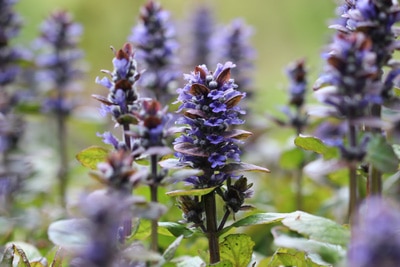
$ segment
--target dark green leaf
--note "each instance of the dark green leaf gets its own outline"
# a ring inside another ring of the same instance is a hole
[[[331,147],[324,144],[322,140],[321,140],[316,137],[299,135],[301,136],[296,137],[295,142],[294,140],[295,145],[306,150],[314,151],[315,152],[322,155],[325,159],[330,159],[334,158],[338,156],[338,151],[336,147]]]
[[[287,213],[256,213],[258,214],[253,214],[239,220],[235,222],[229,226],[224,228],[224,229],[220,234],[227,232],[229,230],[234,227],[238,227],[254,225],[267,224],[278,222],[280,221],[287,216]]]
[[[392,146],[388,144],[383,136],[377,135],[372,138],[369,142],[367,148],[367,160],[377,169],[381,172],[386,173],[392,173],[397,171],[399,164],[399,160],[394,151]]]
[[[250,237],[244,234],[233,234],[225,237],[224,239],[220,244],[220,249],[221,261],[226,261],[231,262],[233,267],[247,267],[251,260],[253,249],[255,244]],[[228,266],[226,265],[220,265],[223,266]]]
[[[97,169],[97,167],[98,163],[103,162],[105,161],[107,156],[109,152],[109,150],[98,146],[92,146],[90,147],[85,149],[81,151],[76,155],[76,159],[84,166],[89,168],[93,170]]]

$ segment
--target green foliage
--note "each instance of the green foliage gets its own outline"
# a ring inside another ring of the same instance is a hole
[[[334,158],[338,156],[338,149],[335,147],[331,147],[324,144],[322,140],[321,140],[316,137],[299,135],[301,136],[296,137],[295,142],[294,140],[295,145],[303,149],[315,152],[322,155],[326,160]]]
[[[279,162],[280,166],[285,169],[292,170],[299,169],[297,168],[301,167],[304,162],[305,158],[305,151],[301,149],[296,147],[289,150],[284,151],[281,155]]]
[[[244,234],[233,234],[225,237],[223,241],[220,244],[220,253],[222,262],[227,261],[225,262],[230,262],[232,267],[247,267],[251,260],[252,256],[253,248],[255,244],[250,237]],[[221,265],[224,266],[230,266],[228,265]]]
[[[398,170],[399,164],[399,159],[396,154],[392,146],[388,144],[386,140],[383,136],[379,135],[375,135],[369,142],[367,148],[367,160],[378,170],[383,173],[392,173]]]
[[[218,187],[210,187],[212,188],[197,189],[183,190],[179,190],[171,191],[166,193],[167,195],[172,197],[183,196],[200,196],[205,195],[215,190]]]
[[[90,147],[85,149],[81,151],[76,155],[76,159],[84,166],[93,170],[97,169],[97,167],[98,163],[103,162],[104,162],[109,152],[110,151],[106,149],[98,146],[92,146]]]
[[[262,261],[259,266],[274,267],[288,266],[305,267],[312,267],[327,266],[325,265],[320,265],[313,262],[310,257],[305,254],[304,252],[293,249],[279,248],[274,254],[273,256]]]

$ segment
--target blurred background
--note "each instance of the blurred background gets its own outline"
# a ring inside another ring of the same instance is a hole
[[[309,75],[309,89],[322,70],[324,63],[320,56],[333,31],[328,28],[330,19],[334,18],[336,3],[332,0],[253,0],[243,1],[221,0],[216,1],[184,0],[160,0],[161,5],[171,13],[171,20],[176,25],[178,38],[185,40],[184,28],[197,5],[206,4],[212,7],[217,24],[225,25],[237,18],[243,18],[247,24],[253,27],[254,33],[251,40],[256,51],[254,77],[255,96],[248,103],[254,116],[250,125],[269,123],[264,114],[270,113],[282,116],[278,107],[286,104],[288,81],[284,70],[290,62],[302,58],[306,59]],[[84,32],[82,36],[80,48],[84,51],[87,73],[82,82],[81,106],[69,121],[68,129],[69,157],[71,166],[69,196],[71,202],[76,201],[83,188],[95,187],[98,183],[88,178],[88,169],[84,168],[75,160],[75,156],[79,151],[92,145],[104,145],[96,135],[113,127],[109,118],[100,118],[98,109],[100,104],[91,98],[91,94],[107,95],[107,90],[94,82],[97,76],[103,77],[100,69],[113,70],[112,62],[113,54],[109,46],[119,49],[126,41],[138,19],[140,8],[146,0],[117,0],[109,1],[87,0],[20,0],[16,6],[17,11],[22,17],[24,24],[19,36],[13,41],[19,45],[29,47],[38,35],[41,22],[54,10],[66,10],[72,13],[76,21],[83,26]],[[248,162],[270,168],[272,171],[267,180],[261,179],[254,181],[258,184],[253,201],[259,210],[285,212],[295,210],[292,184],[292,172],[280,170],[277,161],[282,150],[293,145],[293,130],[282,131],[282,127],[266,126],[267,132],[261,133],[257,143],[246,151]],[[55,174],[57,167],[57,140],[55,140],[55,127],[45,116],[35,115],[29,116],[24,145],[32,159],[36,175],[28,186],[29,190],[43,194],[44,198],[35,198],[42,210],[49,198],[54,198],[50,193],[56,182]],[[334,195],[332,189],[306,180],[304,209],[309,212],[325,215],[320,204]],[[268,254],[269,245],[259,241],[259,230],[268,231],[264,226],[254,227],[252,237],[259,245],[256,249]],[[164,203],[170,202],[175,212],[167,214],[169,220],[176,220],[176,216],[180,217],[180,212],[171,199],[164,195],[159,200]],[[307,98],[312,99],[311,88]],[[257,124],[254,120],[261,120]]]

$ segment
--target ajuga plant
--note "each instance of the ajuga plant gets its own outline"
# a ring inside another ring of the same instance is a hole
[[[178,44],[175,38],[175,30],[169,19],[169,12],[165,11],[158,2],[150,0],[142,7],[139,21],[135,27],[132,28],[132,34],[127,39],[135,45],[137,61],[140,62],[140,67],[146,70],[138,82],[141,88],[142,95],[153,97],[158,101],[165,105],[170,101],[176,81],[178,77],[178,73],[176,69],[176,55]]]
[[[17,103],[16,92],[12,85],[15,81],[20,69],[18,63],[22,58],[22,51],[11,45],[10,41],[18,35],[21,24],[21,20],[14,10],[15,1],[0,1],[0,98],[0,170],[0,216],[9,214],[11,210],[13,195],[21,186],[22,181],[28,176],[29,170],[20,156],[15,153],[17,150],[19,141],[23,133],[24,125],[21,117],[15,113],[14,107]]]
[[[219,243],[218,238],[219,234],[224,228],[226,220],[231,213],[235,213],[244,207],[244,200],[251,195],[250,189],[251,185],[247,183],[247,178],[238,174],[242,171],[249,170],[269,171],[267,169],[240,162],[240,150],[238,145],[252,133],[237,129],[231,129],[232,126],[245,123],[240,117],[244,113],[238,104],[245,97],[245,93],[239,91],[231,76],[231,69],[236,66],[230,62],[219,64],[213,73],[204,65],[197,66],[191,74],[185,75],[186,85],[178,90],[179,95],[177,101],[181,104],[178,111],[183,114],[176,123],[186,125],[182,129],[182,134],[175,139],[174,146],[179,166],[189,166],[202,171],[202,175],[194,175],[187,178],[186,182],[193,185],[193,189],[204,189],[205,194],[199,197],[190,195],[181,197],[179,201],[186,221],[194,224],[204,231],[209,241],[210,264],[220,261]],[[218,194],[225,204],[225,215],[218,223],[216,200]],[[227,187],[222,186],[226,183]]]
[[[72,92],[78,90],[76,80],[82,76],[83,71],[78,62],[83,58],[83,52],[78,47],[78,45],[82,31],[81,25],[74,22],[71,14],[65,11],[55,11],[42,23],[40,36],[35,43],[43,52],[37,57],[36,61],[41,71],[39,72],[38,77],[40,83],[46,91],[46,95],[42,107],[43,111],[54,116],[57,127],[57,133],[59,160],[58,174],[61,202],[65,207],[69,163],[68,159],[67,134],[67,120],[76,104],[77,99],[72,99]]]
[[[304,58],[291,63],[287,68],[286,72],[289,79],[288,96],[289,94],[288,104],[281,109],[287,118],[283,120],[273,116],[269,116],[277,125],[292,128],[297,136],[303,133],[304,130],[308,123],[308,116],[306,113],[305,106],[307,87],[307,72]],[[291,164],[283,164],[286,165],[294,165],[289,168],[295,168],[294,174],[296,187],[296,194],[295,203],[298,210],[302,209],[302,187],[304,161],[304,153],[300,152],[296,148],[293,150],[285,152],[281,158],[286,157],[292,153],[295,154],[300,154],[303,156],[297,157],[298,161],[291,160]]]
[[[394,80],[399,72],[397,65],[390,61],[394,50],[397,48],[393,26],[399,18],[399,8],[396,2],[390,1],[348,1],[339,8],[341,19],[332,27],[338,29],[328,53],[325,54],[327,64],[324,75],[318,80],[315,87],[317,98],[334,108],[324,115],[333,115],[346,121],[345,126],[346,136],[345,141],[337,139],[335,145],[339,148],[342,158],[349,168],[350,190],[349,215],[353,212],[359,200],[357,185],[359,181],[357,170],[367,154],[368,161],[366,165],[368,176],[366,190],[368,194],[380,194],[382,189],[381,172],[395,171],[395,166],[391,167],[387,165],[383,167],[374,159],[373,152],[374,148],[385,148],[378,153],[394,155],[393,150],[386,142],[382,136],[383,124],[380,118],[382,104],[389,102]],[[371,132],[376,133],[370,143],[371,136],[365,135],[361,138],[362,132]],[[384,69],[387,65],[389,72],[384,79]]]
[[[355,32],[360,32],[365,34],[371,41],[371,50],[376,53],[376,67],[380,70],[374,79],[380,92],[381,103],[375,103],[369,107],[369,114],[378,120],[381,116],[382,105],[389,107],[397,101],[392,89],[394,78],[400,74],[399,64],[392,60],[394,51],[399,49],[399,45],[396,40],[397,34],[394,26],[400,19],[400,7],[396,1],[386,0],[387,1],[364,0],[362,1],[347,1],[338,9],[342,17],[332,27],[343,33],[348,34]],[[382,190],[382,172],[375,167],[374,164],[369,164],[369,170],[367,191],[371,195],[380,195]],[[368,130],[380,134],[382,130],[379,126],[371,127]],[[382,67],[387,67],[386,75]]]
[[[114,69],[112,72],[108,71],[103,71],[111,75],[111,81],[109,78],[97,79],[97,82],[109,89],[109,94],[107,98],[99,95],[93,95],[96,99],[102,102],[102,109],[103,113],[110,113],[117,126],[122,126],[122,141],[109,132],[101,134],[105,143],[113,145],[114,149],[127,151],[131,154],[133,158],[130,164],[133,165],[133,159],[149,157],[150,171],[143,173],[141,182],[148,185],[150,189],[152,202],[158,203],[158,188],[167,173],[166,171],[158,168],[158,162],[162,156],[172,152],[167,146],[167,138],[171,133],[167,128],[169,122],[171,117],[167,112],[167,108],[162,108],[161,104],[155,100],[147,98],[140,98],[136,90],[136,81],[143,76],[137,71],[132,44],[126,43],[122,49],[115,51],[115,58],[113,59]],[[152,225],[152,239],[151,246],[154,251],[158,251],[157,220],[153,220]],[[128,188],[127,193],[132,192],[132,188]]]

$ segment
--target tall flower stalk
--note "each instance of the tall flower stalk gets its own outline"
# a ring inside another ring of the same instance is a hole
[[[326,56],[326,69],[319,82],[329,86],[320,88],[316,87],[316,96],[322,102],[332,107],[326,115],[333,116],[345,120],[347,128],[345,141],[340,141],[336,144],[340,149],[342,159],[347,163],[349,172],[349,219],[355,211],[359,201],[357,183],[357,166],[363,159],[366,153],[366,147],[368,139],[366,135],[361,141],[358,136],[361,135],[360,124],[368,125],[368,110],[371,105],[381,103],[380,89],[375,78],[381,72],[376,63],[377,56],[373,49],[372,42],[370,38],[362,33],[355,33],[347,34],[339,33],[334,36],[333,41]]]
[[[374,77],[375,81],[380,82],[380,94],[382,98],[382,103],[389,104],[393,99],[393,94],[392,90],[394,77],[400,74],[400,68],[395,64],[391,64],[394,51],[399,48],[394,27],[395,23],[400,21],[400,7],[396,1],[386,0],[387,1],[369,0],[360,0],[356,1],[346,1],[339,9],[341,19],[331,26],[341,32],[348,34],[356,32],[360,32],[366,35],[371,41],[371,50],[376,53],[376,65],[380,72]],[[382,173],[375,168],[372,164],[370,164],[367,185],[368,195],[380,195],[382,190]],[[369,112],[372,116],[378,119],[381,117],[381,103],[370,105]],[[382,133],[380,127],[370,127],[369,132]],[[389,67],[389,73],[384,77],[383,67]]]
[[[140,63],[140,67],[146,70],[143,74],[139,82],[141,89],[142,95],[153,97],[158,101],[164,105],[168,103],[171,99],[173,90],[178,76],[176,69],[176,55],[178,44],[175,39],[175,30],[169,19],[169,13],[163,9],[159,3],[153,0],[149,0],[141,10],[140,18],[136,26],[132,30],[132,34],[127,39],[134,44],[136,49],[136,58]]]
[[[41,70],[40,81],[48,89],[47,96],[43,104],[43,111],[54,115],[57,125],[57,134],[59,158],[58,178],[62,205],[65,206],[66,202],[66,194],[68,182],[68,165],[67,130],[67,120],[76,103],[68,97],[72,91],[76,90],[74,82],[82,75],[82,70],[77,66],[77,62],[81,59],[83,55],[82,51],[77,48],[82,30],[82,26],[74,22],[71,14],[65,11],[55,11],[44,21],[41,27],[41,35],[37,42],[38,47],[44,50],[44,53],[38,56],[37,63]]]
[[[175,140],[174,146],[180,165],[187,165],[202,171],[202,175],[195,175],[187,178],[186,182],[191,184],[197,189],[213,189],[199,198],[187,196],[180,199],[180,205],[188,222],[193,222],[203,230],[208,238],[211,264],[220,261],[219,243],[218,239],[219,233],[223,228],[227,218],[232,211],[235,213],[241,209],[245,198],[252,194],[248,191],[251,186],[247,184],[247,179],[238,175],[235,171],[241,170],[244,165],[240,163],[240,156],[241,152],[238,145],[252,133],[237,129],[231,130],[232,126],[245,123],[240,117],[244,112],[238,105],[241,99],[245,97],[245,93],[238,91],[237,86],[231,78],[231,69],[236,66],[229,61],[223,65],[219,64],[213,73],[204,65],[197,66],[192,74],[184,75],[187,83],[183,88],[178,89],[178,100],[181,104],[178,111],[183,112],[183,116],[176,123],[188,125],[183,129],[182,135]],[[222,220],[218,224],[216,200],[216,195],[220,196],[225,203],[226,212]],[[222,186],[227,181],[228,189],[224,190]],[[234,185],[230,184],[232,179],[237,179]],[[232,193],[236,187],[237,194]],[[259,170],[268,171],[267,169],[259,168]],[[255,169],[255,165],[248,168]]]

